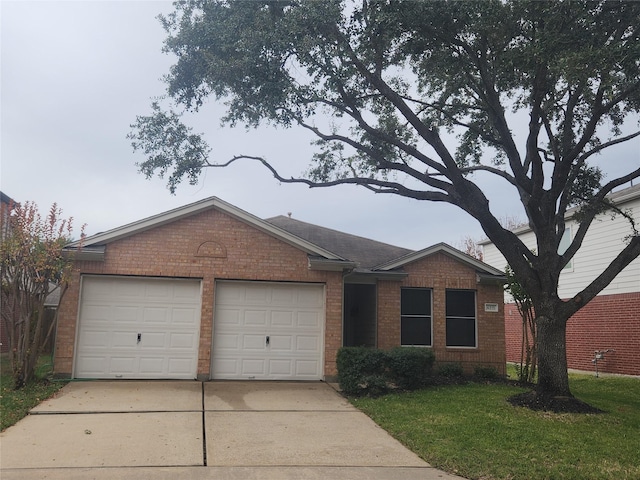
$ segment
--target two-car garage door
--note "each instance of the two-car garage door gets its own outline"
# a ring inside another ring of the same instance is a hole
[[[87,275],[83,277],[75,355],[74,378],[150,378],[193,379],[197,373],[201,302],[201,284],[199,280]],[[217,281],[215,290],[211,378],[222,379],[318,380],[322,378],[324,307],[324,286],[315,284]]]

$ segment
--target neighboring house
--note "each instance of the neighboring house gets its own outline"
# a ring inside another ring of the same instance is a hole
[[[59,308],[55,355],[55,373],[76,378],[159,378],[325,380],[336,377],[336,353],[342,345],[362,345],[387,349],[398,345],[418,345],[433,349],[438,362],[460,362],[468,373],[478,366],[494,366],[501,375],[505,372],[502,272],[442,243],[417,252],[282,217],[263,220],[214,197],[86,238],[77,256],[76,271]]]
[[[0,239],[4,239],[4,238],[8,232],[9,224],[9,218],[11,213],[12,205],[16,202],[7,195],[0,191]]]
[[[7,195],[0,191],[0,241],[3,241],[8,232],[9,226],[9,218],[10,217],[12,205],[16,202]],[[0,353],[7,353],[9,348],[7,334],[4,320],[0,320]],[[2,308],[1,304],[0,308]]]
[[[616,277],[609,286],[570,319],[567,325],[567,357],[569,369],[594,370],[595,352],[606,352],[597,360],[598,371],[623,374],[640,375],[640,259],[636,259]],[[566,299],[571,298],[599,275],[623,248],[626,240],[632,233],[629,221],[621,215],[612,216],[608,213],[597,217],[590,227],[578,252],[561,273],[558,292],[560,297]],[[507,345],[507,361],[520,362],[521,330],[521,319],[516,309],[507,296],[505,308],[505,325]],[[640,227],[640,184],[612,193],[609,197],[621,210],[630,214],[636,223],[636,227]],[[503,271],[506,265],[505,258],[489,240],[482,242],[484,250],[484,261]],[[527,226],[514,231],[529,248],[535,249],[535,236]],[[566,249],[578,226],[574,220],[568,220],[561,247]],[[568,219],[572,212],[568,212]]]

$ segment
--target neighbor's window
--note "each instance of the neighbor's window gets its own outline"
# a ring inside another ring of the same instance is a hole
[[[401,288],[401,345],[406,346],[432,346],[432,311],[431,290],[423,288]]]
[[[564,254],[569,247],[571,242],[571,232],[570,227],[566,227],[558,247],[558,254]],[[572,259],[563,268],[563,270],[568,270],[572,269]]]
[[[474,290],[446,290],[446,346],[451,347],[477,347],[476,330],[476,295]]]

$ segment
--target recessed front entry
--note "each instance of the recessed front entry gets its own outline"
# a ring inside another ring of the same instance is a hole
[[[211,378],[216,379],[306,380],[320,380],[323,374],[322,365],[324,314],[324,286],[315,284],[263,282],[242,282],[220,281],[216,283]]]
[[[80,303],[79,325],[76,344],[74,378],[173,379],[192,379],[196,377],[201,303],[201,288],[199,280],[104,276],[83,276]]]

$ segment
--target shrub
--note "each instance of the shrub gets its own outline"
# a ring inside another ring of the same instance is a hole
[[[389,379],[402,389],[412,390],[425,385],[427,379],[431,374],[435,356],[431,349],[424,348],[396,347],[388,352],[388,369]]]
[[[497,379],[499,376],[498,370],[492,366],[487,366],[479,365],[474,368],[474,376],[484,379]]]
[[[435,357],[431,349],[420,348],[400,347],[387,351],[363,347],[343,347],[338,351],[337,358],[338,379],[340,387],[345,394],[363,396],[361,395],[377,396],[385,393],[394,385],[402,389],[412,390],[424,386],[431,372]]]
[[[352,395],[379,395],[386,392],[388,388],[385,377],[386,363],[386,353],[381,350],[363,347],[343,347],[338,350],[336,361],[338,372],[338,380],[340,388],[345,394]]]
[[[438,375],[445,377],[463,377],[463,369],[461,363],[443,363],[438,366]]]

